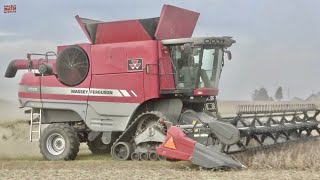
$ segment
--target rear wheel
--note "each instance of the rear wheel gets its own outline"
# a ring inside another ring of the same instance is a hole
[[[76,157],[79,150],[80,143],[78,138],[77,133],[73,128],[66,124],[52,124],[47,127],[46,127],[41,135],[41,137],[39,143],[40,151],[44,158],[48,160],[74,160]]]

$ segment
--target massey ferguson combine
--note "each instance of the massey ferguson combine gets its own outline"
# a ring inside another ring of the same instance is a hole
[[[163,158],[182,160],[189,160],[194,164],[207,168],[218,168],[222,167],[241,168],[242,164],[233,158],[230,154],[254,149],[258,149],[296,140],[310,138],[319,135],[317,116],[320,112],[313,104],[247,105],[239,106],[238,114],[234,117],[224,118],[217,114],[216,97],[218,93],[219,80],[224,63],[224,54],[231,60],[231,53],[227,49],[236,41],[229,37],[209,37],[197,38],[191,37],[198,19],[199,13],[164,4],[160,17],[155,18],[110,22],[105,22],[75,17],[90,43],[58,46],[57,51],[44,54],[28,54],[26,59],[12,60],[4,76],[10,78],[15,77],[17,70],[24,69],[30,70],[22,76],[19,86],[19,100],[22,108],[27,108],[31,118],[30,125],[30,141],[39,140],[41,153],[47,160],[75,160],[81,143],[87,143],[92,153],[110,153],[115,160],[156,160]]]

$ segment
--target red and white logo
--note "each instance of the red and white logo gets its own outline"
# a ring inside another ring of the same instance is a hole
[[[142,59],[129,59],[128,62],[128,71],[133,71],[142,70]]]
[[[4,5],[4,13],[16,13],[16,5]]]

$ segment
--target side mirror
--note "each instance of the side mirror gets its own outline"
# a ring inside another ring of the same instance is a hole
[[[232,59],[232,55],[231,51],[227,50],[224,52],[227,54],[228,58],[228,60],[231,60]]]

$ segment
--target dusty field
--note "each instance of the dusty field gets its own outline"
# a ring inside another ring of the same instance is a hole
[[[210,171],[202,170],[194,166],[187,162],[170,162],[166,161],[148,162],[136,162],[130,161],[122,162],[112,160],[110,156],[92,156],[85,144],[81,146],[81,149],[76,161],[67,162],[63,161],[57,162],[51,162],[43,160],[38,148],[38,142],[28,143],[28,126],[26,121],[2,121],[0,124],[0,179],[68,179],[72,178],[77,179],[140,179],[144,178],[153,179],[306,179],[316,179],[320,178],[320,153],[320,145],[318,141],[302,143],[283,147],[269,151],[253,153],[245,153],[235,156],[249,168],[238,171]],[[221,110],[229,114],[234,112],[231,106],[224,104],[225,108]]]
[[[239,171],[203,171],[195,169],[190,169],[190,164],[178,162],[124,162],[114,161],[107,157],[88,157],[88,155],[82,154],[75,162],[48,162],[36,159],[20,160],[4,160],[0,161],[0,175],[1,179],[71,179],[69,178],[78,179],[157,179],[301,179],[305,178],[312,179],[316,179],[320,178],[320,174],[316,171],[308,169],[304,170],[290,169],[250,169]]]

